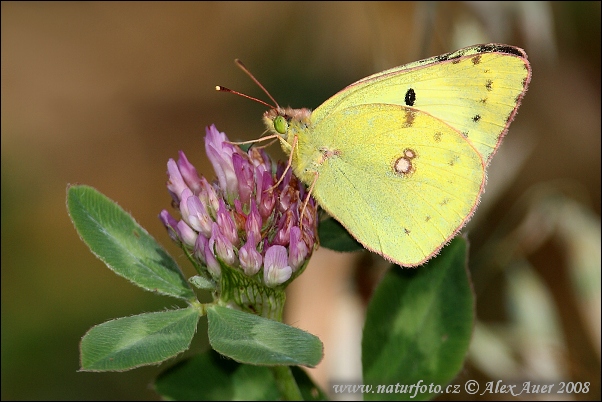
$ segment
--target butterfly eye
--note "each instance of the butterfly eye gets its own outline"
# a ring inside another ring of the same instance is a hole
[[[277,116],[273,121],[274,128],[277,132],[281,134],[285,134],[286,133],[288,128],[288,124],[286,120],[283,116]]]

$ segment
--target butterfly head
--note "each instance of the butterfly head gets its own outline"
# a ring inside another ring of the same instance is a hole
[[[277,107],[269,110],[264,113],[263,118],[265,125],[270,133],[283,137],[284,140],[290,141],[295,134],[308,128],[310,124],[311,110],[304,108],[298,109]]]

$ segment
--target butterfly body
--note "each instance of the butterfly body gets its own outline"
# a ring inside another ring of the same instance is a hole
[[[284,151],[292,156],[291,165],[295,174],[312,189],[312,194],[321,206],[341,223],[365,247],[402,266],[420,265],[437,253],[469,220],[477,206],[486,181],[486,168],[514,116],[530,80],[530,67],[522,50],[511,46],[494,44],[476,46],[387,70],[357,81],[333,96],[312,112],[307,109],[276,108],[266,112],[263,117],[269,131],[279,136]]]

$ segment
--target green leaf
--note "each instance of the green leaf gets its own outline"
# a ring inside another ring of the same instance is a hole
[[[67,200],[69,213],[79,235],[94,254],[116,273],[144,289],[186,300],[194,299],[195,295],[175,262],[167,253],[133,218],[114,202],[90,186],[69,186]]]
[[[199,355],[189,358],[164,371],[157,379],[154,385],[155,389],[164,399],[173,400],[279,400],[280,396],[271,370],[265,366],[256,366],[241,364],[225,358],[213,350],[209,350]],[[295,366],[291,369],[305,400],[326,400],[326,396],[312,381],[309,377],[301,368]]]
[[[320,340],[315,336],[299,329],[285,324],[255,315],[217,305],[207,308],[208,324],[208,333],[211,346],[218,352],[239,362],[258,365],[301,365],[313,367],[319,363],[323,354],[323,346]]]
[[[169,368],[159,375],[154,385],[156,390],[164,399],[173,400],[234,400],[234,380],[233,376],[240,367],[238,363],[224,357],[212,350],[203,353],[184,360]],[[263,377],[263,381],[253,384],[247,391],[251,396],[247,399],[275,399],[279,396],[277,390],[268,384],[264,375],[258,374],[255,379]],[[270,375],[269,369],[265,368],[264,374]]]
[[[396,266],[391,268],[377,288],[368,307],[362,342],[362,356],[364,384],[373,386],[373,392],[364,394],[365,399],[403,400],[407,399],[422,400],[434,396],[432,391],[424,390],[413,396],[413,390],[397,394],[391,389],[378,392],[377,385],[414,384],[431,384],[444,386],[452,380],[462,367],[469,346],[474,320],[474,298],[466,264],[466,240],[457,236],[437,257],[421,267],[406,270]]]
[[[194,335],[199,317],[198,309],[190,307],[182,309],[161,312],[147,313],[135,316],[116,319],[96,326],[90,329],[82,339],[80,346],[81,364],[81,371],[123,371],[146,365],[157,364],[182,352],[189,348],[191,340]]]
[[[318,232],[321,246],[335,251],[346,252],[358,251],[365,248],[351,236],[348,232],[338,221],[333,218],[329,218],[319,222]]]

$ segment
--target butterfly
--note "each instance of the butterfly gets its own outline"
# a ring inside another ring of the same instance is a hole
[[[399,265],[409,267],[421,265],[431,258],[459,232],[475,212],[486,182],[486,169],[515,116],[531,78],[531,68],[523,49],[505,44],[486,44],[467,47],[456,51],[389,69],[356,81],[327,100],[314,110],[273,107],[264,113],[263,119],[271,136],[279,138],[295,175],[305,183],[320,206],[343,225],[352,236],[366,248]]]

